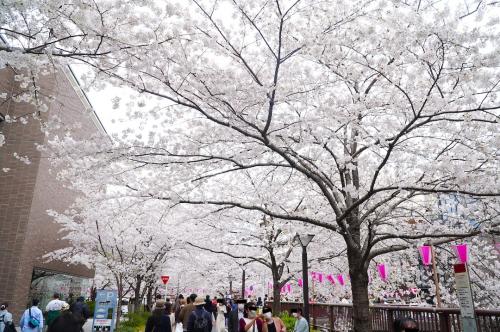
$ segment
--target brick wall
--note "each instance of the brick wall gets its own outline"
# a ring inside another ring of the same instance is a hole
[[[69,245],[60,239],[62,235],[58,233],[59,228],[45,212],[49,209],[63,211],[73,202],[75,195],[55,179],[55,169],[50,173],[50,160],[48,155],[43,154],[36,150],[35,143],[43,144],[45,139],[40,130],[40,121],[29,117],[28,123],[0,124],[0,129],[6,137],[6,144],[0,150],[0,301],[8,301],[16,320],[27,303],[33,267],[38,267],[76,276],[93,277],[93,272],[80,265],[69,265],[56,261],[48,262],[41,258],[44,254],[59,248]],[[42,114],[43,119],[57,114],[66,123],[81,122],[82,128],[72,134],[78,138],[84,138],[99,130],[91,118],[92,114],[88,112],[64,73],[58,72],[45,77],[41,83],[42,93],[56,95],[55,101],[49,106],[49,112]],[[25,103],[3,102],[0,98],[0,112],[14,116],[29,114],[34,111],[33,106]],[[0,92],[18,93],[20,89],[14,79],[14,72],[8,68],[0,70]],[[30,159],[31,163],[27,165],[14,158],[15,152]],[[9,172],[3,172],[2,168],[10,168]]]

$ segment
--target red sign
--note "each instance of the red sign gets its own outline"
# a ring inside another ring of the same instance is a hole
[[[165,283],[165,286],[168,282],[170,277],[168,276],[161,276],[161,279],[164,285]]]

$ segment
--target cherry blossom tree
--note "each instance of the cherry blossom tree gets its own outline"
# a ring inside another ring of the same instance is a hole
[[[56,222],[61,225],[62,239],[68,242],[68,246],[48,254],[46,259],[58,259],[74,264],[82,264],[95,269],[98,275],[111,275],[113,283],[118,291],[119,304],[127,293],[131,290],[136,306],[140,305],[147,291],[159,281],[160,271],[171,253],[172,242],[169,238],[157,209],[151,210],[151,202],[147,202],[121,198],[107,198],[101,194],[101,200],[85,198],[78,198],[71,210],[62,212],[50,211]]]
[[[170,127],[100,153],[105,163],[116,161],[123,173],[103,172],[100,176],[113,174],[113,183],[137,197],[154,199],[175,205],[216,206],[222,209],[257,211],[277,220],[316,226],[341,235],[346,249],[352,289],[354,331],[371,331],[368,306],[368,269],[371,261],[382,255],[407,249],[419,242],[438,244],[497,230],[498,202],[498,88],[498,2],[474,1],[461,5],[423,1],[262,1],[222,1],[194,0],[161,7],[153,3],[135,9],[135,2],[79,2],[58,7],[54,2],[35,2],[31,7],[19,3],[2,16],[2,30],[16,41],[14,48],[3,48],[2,60],[20,66],[39,55],[39,59],[70,58],[87,64],[95,70],[94,80],[126,85],[157,100],[161,107],[156,109],[170,118]],[[461,219],[453,224],[437,222],[409,224],[412,216],[429,214],[441,194],[457,194],[476,200],[475,225]],[[41,14],[22,18],[30,11]]]
[[[293,276],[293,272],[298,268],[297,263],[290,272],[290,257],[294,248],[294,238],[296,233],[291,232],[291,227],[285,223],[276,221],[271,217],[264,216],[259,218],[259,214],[245,212],[238,215],[231,213],[224,218],[225,213],[216,214],[217,221],[214,222],[205,217],[202,223],[209,228],[199,233],[203,238],[208,234],[214,234],[218,241],[207,245],[207,243],[197,244],[188,240],[187,244],[213,254],[225,255],[237,261],[242,268],[252,263],[259,264],[266,268],[271,276],[273,296],[273,311],[281,312],[280,293],[281,289]],[[250,220],[253,217],[257,219]]]

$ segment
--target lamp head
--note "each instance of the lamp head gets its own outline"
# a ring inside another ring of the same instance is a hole
[[[297,234],[296,237],[300,243],[302,247],[307,247],[310,242],[311,242],[315,235],[313,234],[303,234],[301,235]]]

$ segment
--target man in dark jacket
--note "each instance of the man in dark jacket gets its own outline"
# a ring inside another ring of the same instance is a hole
[[[236,302],[231,308],[231,310],[228,315],[228,332],[239,332],[239,322],[241,318],[243,318],[244,314],[244,310],[245,304],[248,302],[244,299],[240,299],[242,300],[236,300]]]
[[[148,318],[145,329],[145,332],[172,332],[170,319],[168,315],[167,315],[165,311],[166,305],[165,301],[161,299],[155,302],[155,309],[153,310],[152,315]]]
[[[91,315],[90,310],[88,306],[84,301],[84,297],[81,296],[77,298],[77,299],[73,306],[72,311],[73,314],[79,322],[82,328],[86,321]]]
[[[48,327],[47,332],[81,332],[82,328],[80,321],[70,310],[70,305],[67,303],[63,304],[61,314],[52,321]]]
[[[205,303],[204,299],[201,297],[197,297],[194,302],[195,310],[190,314],[187,325],[187,332],[211,332],[212,328],[212,315],[204,309]]]

